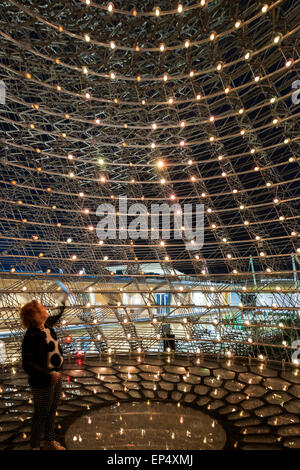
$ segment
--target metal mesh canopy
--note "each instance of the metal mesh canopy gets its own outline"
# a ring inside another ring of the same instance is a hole
[[[67,352],[157,351],[170,346],[181,352],[259,355],[296,361],[300,306],[298,281],[299,259],[298,205],[299,201],[299,66],[299,5],[297,1],[186,1],[180,5],[173,1],[144,1],[136,6],[130,1],[101,2],[76,0],[51,2],[3,0],[0,9],[1,146],[0,287],[1,310],[0,325],[4,343],[3,363],[18,359],[22,333],[18,312],[21,305],[35,296],[52,310],[59,302],[59,291],[65,285],[72,293],[59,333]],[[158,237],[152,236],[151,223],[157,207],[153,205],[175,206],[179,216],[190,213],[192,223],[196,223],[196,204],[204,207],[204,244],[195,245],[184,236],[191,227],[170,217],[170,232],[180,232],[181,238],[159,229]],[[101,219],[98,206],[109,203],[108,212],[116,215],[116,226],[110,227],[110,238],[100,238],[97,225]],[[135,210],[143,205],[148,227],[140,227],[140,239],[124,229],[136,219]],[[126,209],[120,207],[120,197],[128,199]]]

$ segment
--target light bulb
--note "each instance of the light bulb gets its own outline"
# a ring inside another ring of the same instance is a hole
[[[282,37],[281,33],[279,33],[275,35],[273,39],[273,43],[276,44],[278,44],[280,41]]]

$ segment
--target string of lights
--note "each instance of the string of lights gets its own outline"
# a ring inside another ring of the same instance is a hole
[[[4,0],[0,25],[0,79],[4,85],[0,117],[2,154],[1,159],[0,275],[1,311],[0,336],[4,333],[8,362],[17,360],[22,330],[17,318],[20,305],[35,297],[51,310],[57,308],[61,292],[56,283],[61,281],[71,293],[64,321],[57,330],[62,338],[71,338],[68,348],[76,354],[80,341],[84,350],[106,354],[110,350],[137,352],[147,350],[159,352],[164,348],[167,327],[174,331],[177,350],[192,355],[204,350],[213,354],[262,356],[292,362],[293,344],[299,337],[299,155],[299,133],[298,84],[300,59],[298,44],[297,2],[284,0],[263,3],[252,0],[233,2],[216,0],[158,5],[148,1],[133,9],[130,2],[103,3],[90,0],[72,0],[67,7],[42,5],[36,0]],[[167,236],[175,227],[175,216],[168,229],[163,227],[160,213],[150,205],[156,202],[169,208],[177,203],[178,215],[191,217],[189,223],[183,220],[177,228],[181,236]],[[203,241],[198,245],[193,239],[187,244],[186,234],[197,221],[194,210],[184,205],[203,204]],[[136,224],[134,206],[137,202],[143,205],[146,223],[159,216],[158,236],[152,239],[150,230]],[[106,239],[98,234],[99,208],[107,203],[107,215],[118,217],[115,227],[106,227],[106,233],[116,236]],[[128,205],[125,210],[118,207],[119,198],[126,198]],[[129,218],[125,237],[121,218]],[[129,229],[138,229],[140,237],[134,238]]]

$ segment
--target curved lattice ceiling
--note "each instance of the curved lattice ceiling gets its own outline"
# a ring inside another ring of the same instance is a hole
[[[164,290],[175,293],[174,307],[186,305],[183,314],[195,312],[183,292],[193,288],[208,293],[216,289],[220,294],[235,291],[240,294],[265,290],[280,299],[276,302],[288,318],[295,309],[299,245],[298,223],[299,175],[298,171],[299,111],[297,90],[299,73],[299,6],[297,1],[280,0],[264,3],[250,0],[238,2],[212,0],[175,5],[173,0],[160,2],[159,8],[150,0],[135,7],[131,1],[115,1],[113,5],[90,1],[49,2],[4,0],[1,6],[0,39],[0,76],[3,80],[1,112],[1,213],[0,264],[3,281],[1,290],[4,325],[16,333],[17,295],[24,287],[38,296],[42,291],[52,306],[53,280],[62,278],[73,291],[75,300],[67,318],[71,321],[85,309],[85,293],[92,284],[102,291],[106,284],[112,285],[117,272],[119,283],[126,283],[130,274],[136,292],[143,292],[145,305],[149,299],[148,278],[165,280]],[[155,239],[133,240],[129,237],[100,240],[95,229],[100,219],[96,212],[99,204],[110,203],[118,213],[120,196],[127,196],[127,204],[142,203],[151,215],[151,204],[204,204],[205,241],[198,250],[187,248],[183,239]],[[109,287],[116,322],[123,320],[118,309],[119,287]],[[272,309],[267,314],[270,327],[278,325]],[[234,334],[230,342],[247,343],[248,331],[240,342]],[[219,296],[210,299],[210,306],[220,307]],[[294,317],[289,327],[298,336]],[[112,310],[104,309],[104,318],[111,318]],[[121,328],[120,339],[131,333]],[[129,345],[131,349],[142,344],[142,340]],[[180,291],[180,281],[190,282]],[[260,337],[261,345],[270,343]],[[124,308],[130,322],[134,320]]]

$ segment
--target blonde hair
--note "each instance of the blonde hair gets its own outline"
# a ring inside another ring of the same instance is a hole
[[[20,311],[20,317],[23,324],[25,328],[36,327],[37,327],[37,322],[35,317],[36,313],[40,313],[40,305],[35,299],[22,306],[22,307]]]

